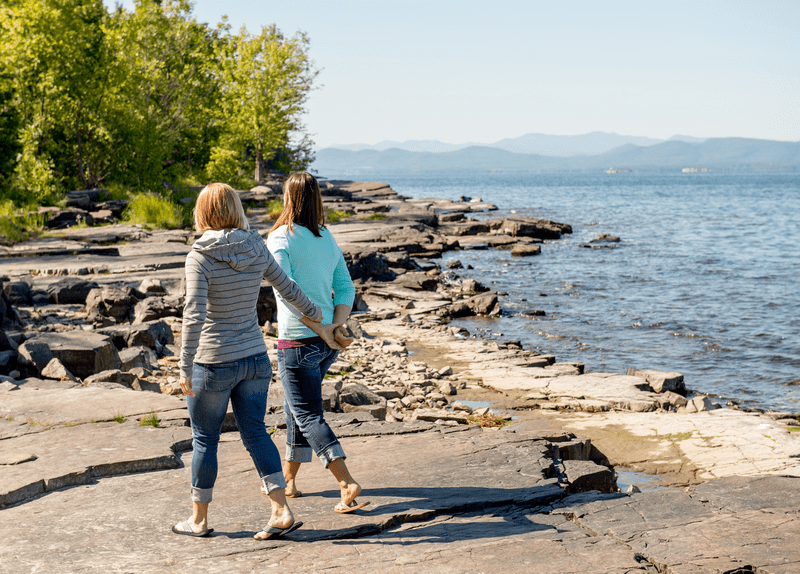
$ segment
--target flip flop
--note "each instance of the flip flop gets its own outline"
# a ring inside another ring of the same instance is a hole
[[[204,537],[209,535],[215,530],[211,529],[207,529],[200,532],[194,532],[191,526],[188,521],[184,521],[172,527],[172,532],[176,534],[189,536],[196,537]]]
[[[258,540],[267,540],[275,538],[281,537],[300,528],[303,524],[303,522],[296,522],[290,526],[284,529],[269,526],[265,526],[261,531],[265,532],[268,536],[265,538],[255,538]]]
[[[289,498],[298,498],[303,496],[303,494],[301,491],[297,491],[293,494],[290,494],[286,493],[285,496]],[[261,489],[262,494],[266,495],[268,494],[266,491],[265,487],[262,486]]]
[[[362,508],[370,504],[370,502],[368,501],[360,504],[359,505],[355,499],[348,505],[346,505],[340,501],[334,508],[335,512],[340,513],[349,513]]]

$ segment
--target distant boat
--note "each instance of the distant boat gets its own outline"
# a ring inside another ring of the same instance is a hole
[[[623,168],[614,168],[612,167],[605,171],[607,172],[604,172],[610,174],[623,173],[629,173],[630,171],[629,169]]]
[[[682,169],[683,174],[684,173],[701,173],[710,172],[709,168],[701,167],[703,168],[691,167],[687,167]]]

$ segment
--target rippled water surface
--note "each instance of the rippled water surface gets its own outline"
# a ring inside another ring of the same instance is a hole
[[[628,367],[673,370],[685,374],[687,387],[760,407],[800,411],[800,335],[798,301],[800,275],[800,177],[796,174],[699,174],[647,175],[630,173],[591,175],[460,175],[384,177],[399,193],[413,197],[478,197],[501,208],[489,217],[513,214],[550,219],[571,224],[575,233],[544,245],[540,256],[513,259],[507,251],[463,251],[446,254],[445,262],[456,258],[475,269],[457,271],[509,294],[500,299],[507,315],[497,320],[463,320],[468,330],[502,340],[520,339],[528,347],[555,354],[559,361],[583,361],[588,371],[625,372]],[[623,240],[615,249],[589,249],[578,246],[603,233],[619,236]],[[545,310],[545,317],[528,317],[526,311]]]

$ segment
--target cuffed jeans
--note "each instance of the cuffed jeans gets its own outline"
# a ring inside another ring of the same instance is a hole
[[[338,355],[338,351],[332,349],[323,342],[317,342],[294,348],[278,349],[278,364],[285,397],[284,409],[287,426],[287,436],[286,461],[310,462],[312,450],[326,467],[333,461],[339,458],[345,458],[344,452],[338,440],[324,418],[321,388],[323,378]]]
[[[228,401],[231,401],[234,416],[244,445],[250,454],[260,478],[268,491],[286,487],[279,452],[267,433],[264,422],[268,393],[272,370],[268,355],[264,353],[235,361],[215,364],[194,364],[192,382],[193,397],[187,396],[187,404],[192,425],[193,445],[191,488],[192,502],[209,503],[212,499],[212,494],[218,471],[217,450],[222,426],[227,410]]]

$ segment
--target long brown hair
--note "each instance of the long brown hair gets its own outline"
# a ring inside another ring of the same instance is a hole
[[[269,233],[286,224],[291,232],[294,224],[298,224],[308,229],[317,237],[321,237],[320,230],[325,225],[324,210],[318,182],[314,176],[306,172],[293,172],[284,183],[284,207]]]

